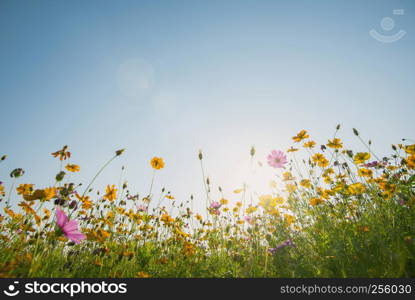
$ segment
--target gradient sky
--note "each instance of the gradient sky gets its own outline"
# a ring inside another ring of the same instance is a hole
[[[318,143],[325,143],[339,122],[343,127],[341,134],[347,144],[358,150],[364,149],[351,134],[351,128],[358,128],[364,138],[373,140],[375,150],[382,155],[388,153],[391,144],[399,142],[402,137],[414,138],[415,86],[415,1],[267,1],[263,0],[217,1],[79,1],[44,1],[0,0],[0,155],[8,153],[8,159],[0,165],[0,179],[10,185],[9,173],[13,168],[23,167],[27,174],[18,182],[32,182],[41,187],[52,184],[59,165],[49,154],[67,144],[73,153],[72,162],[81,165],[81,171],[70,178],[86,184],[104,162],[119,148],[127,148],[126,152],[103,173],[95,185],[101,188],[106,183],[118,183],[122,164],[126,166],[125,178],[133,192],[147,193],[153,173],[148,163],[152,156],[163,156],[167,166],[157,174],[155,186],[157,190],[164,186],[180,199],[187,199],[192,192],[199,204],[204,202],[200,168],[197,156],[199,148],[204,150],[207,172],[215,188],[220,184],[228,198],[234,198],[232,192],[247,178],[250,145],[256,146],[261,161],[271,149],[286,149],[291,143],[291,137],[301,129],[307,129]],[[368,34],[372,28],[385,35],[393,35],[401,29],[408,33],[400,40],[390,44],[378,42]],[[395,28],[387,32],[380,27],[380,20],[390,16],[395,22]],[[404,15],[392,15],[393,9],[405,9]]]

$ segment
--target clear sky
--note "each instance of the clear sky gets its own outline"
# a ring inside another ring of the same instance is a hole
[[[220,183],[229,199],[233,197],[232,191],[246,179],[251,145],[256,145],[259,160],[265,161],[266,154],[273,149],[287,149],[293,135],[302,129],[308,129],[317,142],[325,143],[338,123],[342,123],[345,142],[357,149],[362,146],[352,137],[351,127],[359,128],[364,138],[374,140],[374,149],[382,155],[403,137],[415,139],[415,83],[415,1],[304,1],[251,0],[227,1],[103,1],[51,1],[0,0],[0,155],[8,153],[8,159],[0,165],[0,180],[10,183],[9,173],[13,168],[22,167],[27,172],[20,182],[36,183],[40,188],[52,183],[59,163],[49,154],[67,144],[73,153],[72,162],[81,165],[81,172],[71,177],[76,181],[87,183],[101,165],[119,148],[127,148],[125,154],[112,164],[96,182],[99,188],[106,183],[118,183],[122,164],[126,166],[125,178],[133,191],[144,195],[148,190],[152,171],[148,162],[152,156],[163,156],[167,166],[156,175],[156,190],[164,186],[180,199],[187,199],[192,192],[198,201],[203,202],[201,174],[197,157],[198,150],[203,149],[207,171],[215,188]],[[372,28],[389,37],[404,29],[406,36],[393,43],[381,43],[368,34]],[[385,17],[389,17],[396,23],[392,24],[380,24]],[[393,15],[393,9],[404,9],[404,15]]]

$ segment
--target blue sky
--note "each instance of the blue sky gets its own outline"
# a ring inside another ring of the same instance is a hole
[[[246,179],[251,145],[256,146],[261,161],[271,149],[287,149],[294,134],[302,129],[308,129],[317,142],[324,143],[339,122],[343,127],[342,138],[353,148],[363,147],[352,137],[351,128],[357,127],[366,139],[372,138],[376,151],[382,155],[388,153],[391,144],[399,142],[402,137],[414,138],[415,52],[415,3],[411,1],[134,1],[17,1],[1,0],[0,8],[0,154],[8,154],[8,159],[0,167],[0,180],[10,183],[8,175],[13,168],[22,167],[27,171],[21,182],[34,182],[40,187],[51,184],[59,164],[49,154],[67,144],[73,153],[72,163],[81,164],[81,172],[70,179],[86,183],[117,148],[127,148],[126,153],[109,167],[99,179],[96,186],[101,188],[105,183],[118,183],[121,165],[126,165],[125,177],[134,192],[146,193],[151,180],[149,161],[153,155],[163,156],[167,167],[157,174],[156,190],[164,186],[180,199],[187,199],[192,192],[202,204],[203,188],[197,154],[201,148],[205,154],[208,174],[214,186],[221,185],[230,199],[234,197],[231,192]],[[407,33],[402,39],[393,43],[380,43],[368,34],[372,28],[385,35],[391,35],[402,29]],[[384,17],[392,17],[396,27],[386,33],[379,24]],[[404,9],[404,15],[393,15],[393,9]]]

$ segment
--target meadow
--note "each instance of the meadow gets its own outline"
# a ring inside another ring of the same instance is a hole
[[[319,146],[305,129],[292,137],[292,148],[271,150],[263,167],[275,169],[275,178],[270,184],[273,192],[254,197],[245,186],[234,190],[231,195],[224,196],[220,187],[212,185],[204,173],[204,152],[194,153],[201,165],[201,183],[206,191],[203,201],[204,211],[192,211],[195,199],[183,200],[166,191],[154,192],[151,185],[149,194],[138,195],[130,193],[129,183],[110,184],[101,192],[94,188],[95,180],[113,160],[123,155],[124,149],[117,150],[90,181],[82,184],[67,179],[69,173],[81,172],[81,167],[72,162],[70,149],[67,145],[51,154],[60,166],[49,186],[38,187],[33,183],[25,182],[24,169],[10,170],[10,178],[0,183],[0,199],[3,210],[0,217],[0,277],[195,277],[415,277],[415,143],[403,139],[402,144],[392,145],[390,157],[378,157],[371,147],[371,142],[364,141],[357,130],[353,130],[356,139],[360,140],[365,151],[357,152],[347,148],[339,136],[340,126],[336,126],[334,136]],[[153,168],[153,181],[161,169],[169,167],[162,157],[152,157],[147,168]],[[256,157],[255,147],[247,151],[247,159]],[[218,189],[222,197],[213,197],[211,189]],[[8,158],[5,154],[1,159],[0,163]]]

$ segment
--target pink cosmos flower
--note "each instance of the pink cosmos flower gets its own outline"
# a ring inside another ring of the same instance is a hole
[[[66,237],[74,242],[79,244],[81,240],[85,239],[86,237],[85,235],[78,231],[78,222],[75,220],[69,220],[68,216],[58,207],[56,209],[57,224],[62,231],[63,233]]]
[[[215,209],[219,209],[221,207],[221,203],[217,202],[212,202],[210,206],[210,208]]]
[[[141,205],[137,205],[137,210],[140,212],[147,212],[148,208],[146,205],[140,204]]]
[[[271,167],[278,168],[284,168],[284,166],[287,162],[287,159],[285,155],[282,151],[278,150],[274,150],[267,156],[268,162],[268,163]]]
[[[220,211],[219,210],[222,204],[218,202],[212,202],[210,205],[209,209],[210,213],[216,215],[220,215]]]
[[[244,220],[250,224],[252,225],[254,220],[253,219],[251,216],[248,215],[244,217]]]

